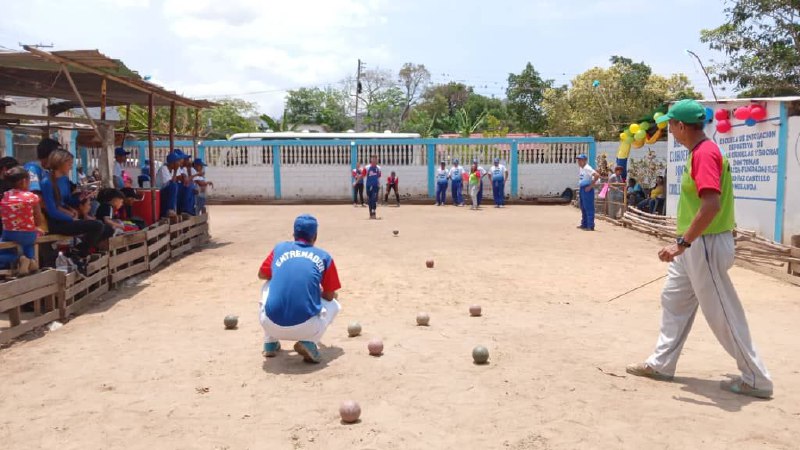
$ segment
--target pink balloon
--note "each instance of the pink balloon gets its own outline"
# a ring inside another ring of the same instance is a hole
[[[757,121],[764,120],[767,116],[767,111],[763,106],[759,105],[752,105],[750,108],[751,118]]]
[[[751,112],[749,107],[740,107],[735,110],[734,115],[736,119],[741,120],[743,121],[748,119],[751,118]]]
[[[716,123],[716,128],[718,132],[724,134],[730,132],[732,128],[730,121],[726,120],[721,120]]]
[[[715,113],[715,117],[718,121],[723,120],[728,120],[730,116],[730,114],[728,110],[724,109],[720,108],[722,109],[718,109]]]

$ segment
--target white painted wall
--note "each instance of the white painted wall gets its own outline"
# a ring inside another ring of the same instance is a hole
[[[784,217],[784,243],[790,244],[792,235],[800,235],[800,116],[794,116],[789,118],[786,161],[787,165],[786,176],[786,191]]]
[[[520,164],[518,168],[519,184],[519,196],[523,198],[546,196],[559,196],[567,188],[576,189],[578,182],[578,166],[573,162],[572,164]],[[506,185],[506,190],[510,190],[510,183]]]
[[[767,119],[751,127],[732,117],[733,130],[723,135],[716,132],[716,122],[709,123],[705,129],[707,136],[717,142],[723,152],[729,159],[733,176],[736,220],[738,227],[755,231],[763,236],[775,239],[775,221],[777,186],[777,156],[780,109],[780,101],[770,101],[766,103],[768,113]],[[688,154],[688,150],[676,142],[670,133],[668,143],[667,215],[675,215],[680,191],[680,176],[683,172]],[[724,108],[733,112],[736,108],[751,104],[748,100],[718,103],[712,102],[702,102],[713,110]],[[787,178],[787,192],[792,189],[791,178]],[[797,186],[798,178],[794,178],[794,186]],[[784,236],[790,234],[784,231]]]

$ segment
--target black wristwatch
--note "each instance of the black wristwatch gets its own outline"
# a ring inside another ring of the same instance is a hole
[[[676,243],[677,245],[685,248],[689,248],[691,247],[691,243],[687,242],[682,236],[676,239]]]

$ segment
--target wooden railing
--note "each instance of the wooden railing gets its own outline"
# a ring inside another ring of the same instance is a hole
[[[75,272],[66,273],[55,269],[47,269],[34,274],[0,283],[0,344],[5,344],[25,333],[55,320],[64,320],[84,309],[92,302],[128,278],[151,270],[170,259],[175,258],[208,242],[208,215],[181,217],[172,224],[164,222],[155,224],[143,230],[109,239],[109,252],[89,265],[85,276]],[[37,244],[72,239],[66,236],[48,235],[37,240]],[[17,248],[16,243],[0,242],[0,249]],[[179,245],[172,245],[171,229],[176,229],[175,238]],[[173,248],[180,248],[180,253],[171,253]]]

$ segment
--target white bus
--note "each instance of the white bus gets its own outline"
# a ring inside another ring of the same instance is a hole
[[[228,141],[260,141],[283,140],[343,140],[347,139],[351,140],[356,139],[417,139],[421,136],[416,133],[393,133],[388,131],[383,133],[373,132],[361,132],[357,133],[352,131],[335,133],[319,132],[278,132],[266,131],[268,132],[246,133],[237,133],[229,137]]]

